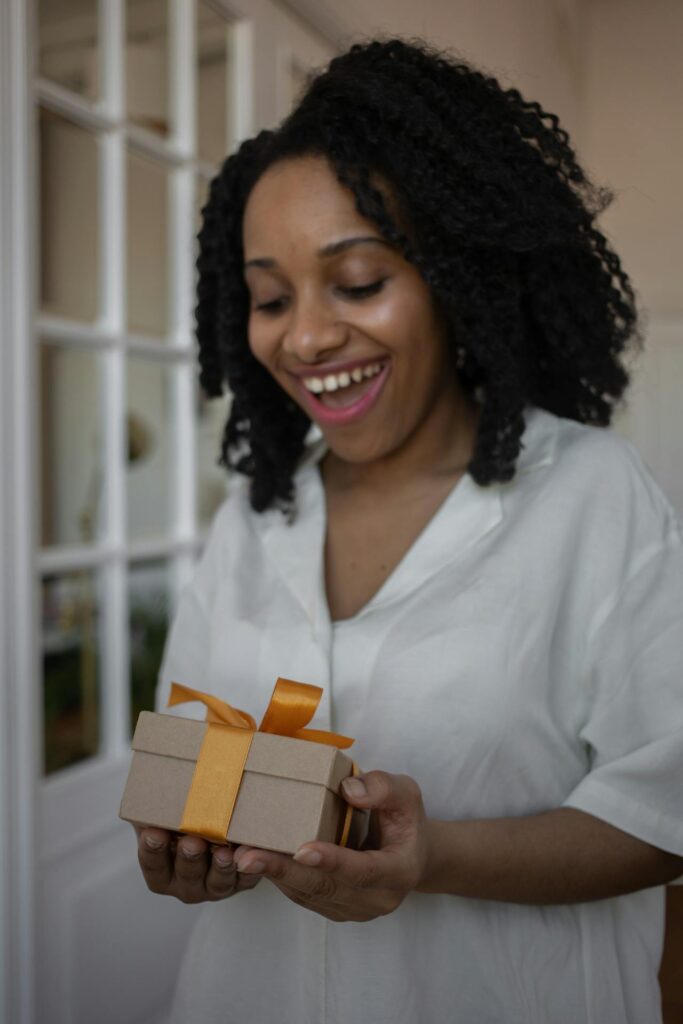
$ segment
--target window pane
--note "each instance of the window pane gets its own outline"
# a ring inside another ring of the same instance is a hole
[[[41,464],[41,541],[43,546],[92,543],[102,536],[103,451],[100,412],[102,406],[100,377],[101,373],[100,356],[79,350],[45,345],[40,348],[40,402],[42,459]]]
[[[130,152],[127,161],[128,174],[127,185],[127,265],[128,327],[130,331],[162,336],[166,333],[168,321],[168,174],[161,166]]]
[[[205,529],[210,525],[214,514],[227,495],[227,472],[225,467],[218,465],[224,426],[228,416],[231,399],[227,396],[209,400],[200,400],[197,424],[197,517],[200,528]]]
[[[169,16],[167,0],[126,0],[126,87],[128,119],[146,129],[165,136],[170,132],[170,119],[168,89],[168,72]]]
[[[96,100],[99,94],[98,12],[98,0],[39,0],[38,9],[39,48],[38,62],[40,75],[90,100]]]
[[[42,622],[44,713],[44,769],[47,774],[94,755],[98,752],[100,739],[100,672],[99,601],[97,580],[91,571],[45,577],[42,589]]]
[[[40,229],[41,241],[40,298],[43,312],[91,322],[98,316],[98,253],[99,247],[98,180],[99,151],[95,136],[47,110],[40,111]]]
[[[156,685],[169,623],[171,602],[170,563],[165,560],[148,560],[130,565],[129,574],[130,644],[131,716],[131,735],[134,730],[139,713],[143,710],[153,710]]]
[[[197,141],[199,158],[217,164],[227,156],[229,130],[228,120],[229,114],[228,94],[229,82],[229,51],[228,47],[230,24],[205,3],[200,0],[197,11],[198,17],[197,118]]]
[[[130,356],[127,371],[127,420],[126,424],[128,444],[127,501],[128,536],[130,540],[167,537],[173,521],[171,459],[173,415],[172,415],[169,371],[152,360]]]

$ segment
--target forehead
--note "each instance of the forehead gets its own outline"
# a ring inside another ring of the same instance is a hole
[[[244,259],[272,255],[271,250],[287,245],[316,248],[358,229],[361,234],[379,235],[377,228],[358,213],[352,193],[339,183],[333,171],[323,157],[302,157],[281,162],[268,169],[255,184],[246,204],[243,222]]]

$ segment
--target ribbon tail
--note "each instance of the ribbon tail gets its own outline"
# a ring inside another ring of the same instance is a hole
[[[346,749],[354,743],[354,739],[338,734],[323,730],[307,729],[300,729],[291,735],[295,738],[315,742],[332,746],[342,749]]]

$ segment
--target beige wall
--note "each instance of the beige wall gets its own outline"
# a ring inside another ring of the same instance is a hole
[[[288,0],[288,4],[330,31],[342,47],[359,37],[386,34],[422,36],[437,45],[453,49],[510,85],[515,85],[530,98],[538,99],[562,118],[571,132],[576,126],[578,110],[578,77],[580,73],[580,35],[582,11],[579,0],[372,0]]]
[[[617,193],[616,203],[605,215],[605,223],[639,289],[643,304],[658,314],[683,314],[683,260],[681,240],[683,233],[683,5],[679,0],[604,0],[585,4],[585,31],[582,51],[581,144],[590,168],[600,180],[610,183]]]
[[[636,369],[627,412],[617,420],[617,428],[632,439],[683,517],[683,189],[683,62],[680,51],[683,38],[683,5],[680,0],[585,0],[580,104],[579,108],[580,144],[589,172],[615,190],[615,202],[603,215],[603,224],[636,288],[644,318],[646,347]]]

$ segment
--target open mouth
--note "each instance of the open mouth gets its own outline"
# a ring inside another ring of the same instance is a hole
[[[378,360],[377,362],[335,374],[322,377],[309,377],[299,382],[313,419],[322,424],[342,424],[358,418],[368,411],[379,396],[389,372],[389,360]]]

